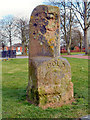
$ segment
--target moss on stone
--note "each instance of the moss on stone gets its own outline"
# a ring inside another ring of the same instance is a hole
[[[43,86],[39,88],[39,94],[42,95],[46,94],[45,89]]]
[[[47,102],[47,96],[45,95],[41,95],[40,98],[40,104],[41,106],[46,104]]]
[[[60,41],[59,37],[60,27],[60,21],[59,8],[54,6],[49,6],[39,5],[41,6],[37,6],[32,13],[30,23],[30,30],[31,28],[30,35],[30,45],[29,68],[29,79],[27,91],[28,95],[28,99],[34,103],[35,104],[42,106],[47,105],[50,101],[52,105],[52,103],[57,105],[60,101],[60,103],[65,101],[66,100],[64,99],[69,100],[70,96],[69,97],[71,87],[70,86],[71,76],[70,71],[71,73],[70,66],[66,60],[59,57],[60,55]]]

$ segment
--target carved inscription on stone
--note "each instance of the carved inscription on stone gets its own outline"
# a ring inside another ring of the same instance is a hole
[[[38,6],[33,10],[33,11],[31,15],[30,22],[30,30],[29,55],[29,78],[27,90],[27,99],[29,102],[39,106],[43,108],[54,107],[58,107],[71,102],[73,98],[73,85],[71,81],[71,69],[70,65],[67,60],[60,57],[60,34],[60,15],[59,8],[54,6],[42,5]]]

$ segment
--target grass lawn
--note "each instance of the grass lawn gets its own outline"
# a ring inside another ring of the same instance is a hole
[[[59,107],[55,109],[54,108],[50,108],[43,110],[43,109],[31,104],[27,102],[26,97],[26,89],[28,82],[28,59],[26,58],[24,59],[13,59],[9,61],[3,61],[2,64],[2,103],[2,117],[5,118],[76,118],[84,116],[88,114],[88,60],[84,59],[71,58],[67,58],[67,59],[71,65],[72,75],[72,81],[74,85],[74,92],[75,102],[74,102],[70,105],[66,105],[62,107]]]
[[[81,54],[85,54],[85,52],[71,52],[70,56],[71,55],[76,55]],[[61,53],[61,55],[67,55],[67,53]]]

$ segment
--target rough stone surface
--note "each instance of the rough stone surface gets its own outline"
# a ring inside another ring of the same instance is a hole
[[[60,24],[60,15],[59,15],[60,13],[58,7],[49,6],[41,5],[43,6],[39,5],[41,6],[36,7],[32,13],[30,21],[30,30],[31,28],[30,35],[30,50],[31,48],[30,52],[30,56],[32,57],[39,56],[48,56],[55,57],[60,55],[60,38],[59,34]]]
[[[62,106],[63,105],[71,102],[73,97],[73,85],[71,81],[71,70],[70,65],[66,59],[60,57],[60,45],[59,34],[60,20],[59,9],[58,7],[50,6],[45,6],[44,5],[36,7],[32,13],[30,23],[30,30],[31,28],[30,35],[30,42],[29,47],[30,45],[29,58],[29,80],[27,90],[27,98],[29,102],[37,105],[43,108],[54,107]]]
[[[71,82],[71,71],[70,66],[67,60],[59,57],[52,58],[50,57],[34,57],[31,59],[30,72],[30,78],[28,88],[28,100],[32,103],[36,104],[43,108],[52,107],[62,106],[62,105],[70,102],[71,99],[72,101],[73,95],[73,84]]]

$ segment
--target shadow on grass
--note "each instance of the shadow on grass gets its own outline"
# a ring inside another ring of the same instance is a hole
[[[27,100],[27,96],[26,89],[24,88],[12,88],[4,87],[2,93],[2,98],[5,99],[10,99],[14,101],[21,102],[26,105],[26,104],[30,106],[31,105],[33,105],[28,102],[26,102]]]
[[[44,110],[41,108],[39,108],[39,107],[29,103],[26,99],[26,89],[22,87],[23,88],[13,88],[3,87],[3,91],[2,95],[4,102],[5,104],[5,102],[9,102],[10,106],[11,104],[10,108],[7,108],[7,110],[10,110],[12,107],[12,101],[14,101],[13,107],[15,104],[16,108],[17,106],[16,111],[15,108],[13,113],[12,111],[13,115],[15,111],[16,112],[16,114],[20,111],[19,110],[21,111],[22,114],[20,116],[18,115],[17,114],[17,118],[18,116],[22,118],[22,115],[26,115],[24,117],[32,117],[41,118],[39,117],[43,118],[41,117],[45,118],[43,117],[53,118],[53,117],[57,118],[61,117],[59,118],[67,118],[73,116],[71,117],[80,116],[82,115],[77,112],[81,111],[82,112],[85,108],[83,105],[82,110],[80,104],[82,105],[83,100],[81,98],[80,101],[78,101],[74,103],[71,105],[66,105],[61,107],[55,108],[48,108]],[[20,106],[16,105],[20,103]],[[18,110],[18,111],[17,113],[17,108]],[[24,109],[22,110],[20,110],[20,109]],[[23,113],[23,110],[25,111]],[[4,113],[3,117],[5,115]],[[74,112],[77,111],[76,113]],[[85,112],[84,114],[86,114]]]

